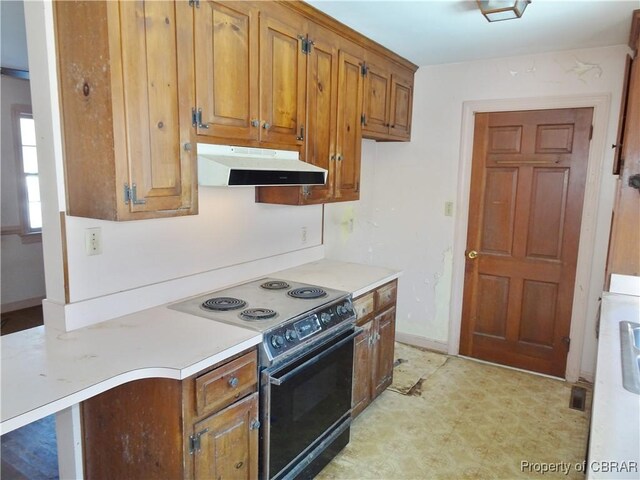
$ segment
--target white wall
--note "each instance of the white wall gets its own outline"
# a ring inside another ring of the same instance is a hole
[[[39,303],[45,294],[42,243],[23,243],[18,233],[1,236],[1,294],[2,310],[6,311]],[[2,230],[16,231],[20,226],[19,195],[17,185],[18,176],[11,108],[15,105],[31,105],[31,99],[28,81],[2,75],[0,79],[1,103],[0,118],[1,126],[1,208]]]
[[[355,219],[356,230],[351,234],[346,233],[337,220],[348,214],[349,205],[330,205],[326,211],[326,253],[328,257],[355,257],[367,262],[403,270],[398,296],[397,327],[399,331],[439,342],[447,342],[449,330],[449,306],[451,297],[452,250],[454,242],[454,217],[444,217],[444,204],[457,198],[457,182],[461,143],[462,106],[465,101],[479,100],[600,94],[610,95],[611,105],[607,136],[608,144],[614,144],[627,46],[608,47],[445,65],[421,67],[416,74],[412,141],[406,144],[380,143],[363,153],[363,169],[373,162],[374,182],[362,182],[362,203],[354,213],[369,212],[371,217]],[[607,150],[604,161],[599,206],[597,214],[596,251],[593,262],[581,371],[587,375],[594,371],[596,342],[594,332],[598,298],[602,289],[615,180],[611,174],[612,152]],[[362,247],[370,250],[363,258]]]

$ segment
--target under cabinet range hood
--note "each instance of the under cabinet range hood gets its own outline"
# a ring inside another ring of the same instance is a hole
[[[279,185],[320,185],[325,184],[328,170],[300,161],[298,152],[292,151],[221,145],[197,144],[198,158],[198,183],[202,186],[256,186]]]

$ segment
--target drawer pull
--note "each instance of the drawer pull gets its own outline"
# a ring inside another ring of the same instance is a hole
[[[238,469],[242,468],[243,464],[242,460],[241,462],[238,462],[235,466],[236,469]]]
[[[239,382],[238,378],[234,376],[228,380],[228,384],[231,388],[235,388],[238,386]]]

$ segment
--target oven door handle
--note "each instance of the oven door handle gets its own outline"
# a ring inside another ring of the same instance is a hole
[[[359,327],[355,327],[354,332],[347,336],[312,358],[288,372],[280,377],[276,377],[269,375],[269,382],[274,385],[279,386],[283,384],[303,370],[311,366],[316,363],[360,334],[364,330]]]

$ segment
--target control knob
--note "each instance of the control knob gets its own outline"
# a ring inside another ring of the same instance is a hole
[[[348,315],[352,312],[352,308],[349,302],[345,302],[343,305],[339,305],[336,310],[339,315],[342,316]]]
[[[285,333],[285,337],[288,342],[293,342],[298,339],[298,335],[296,331],[295,330],[288,329]]]
[[[321,321],[324,325],[328,325],[330,322],[332,317],[330,313],[326,312],[323,312],[320,317]]]
[[[271,344],[275,349],[279,349],[283,347],[285,343],[285,340],[283,336],[279,335],[273,335],[271,338]]]

